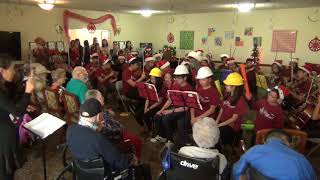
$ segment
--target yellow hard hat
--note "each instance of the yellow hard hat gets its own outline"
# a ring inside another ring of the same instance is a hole
[[[238,73],[234,72],[235,73],[230,73],[224,81],[223,81],[225,85],[240,86],[244,84],[242,76]]]
[[[150,71],[149,75],[151,76],[158,77],[162,77],[162,74],[160,69],[158,68],[154,68]]]

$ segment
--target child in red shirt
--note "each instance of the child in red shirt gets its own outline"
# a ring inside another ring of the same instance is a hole
[[[162,116],[162,123],[166,137],[165,138],[171,140],[169,141],[173,141],[173,137],[175,124],[177,124],[178,136],[178,144],[185,144],[185,142],[189,140],[187,133],[188,128],[190,124],[190,120],[189,117],[185,117],[188,115],[189,111],[188,107],[173,107],[169,109],[167,108],[171,107],[172,102],[170,97],[158,113],[157,111],[157,115]],[[193,91],[193,87],[187,82],[187,77],[189,74],[187,67],[183,65],[179,65],[175,70],[174,75],[176,76],[175,78],[175,82],[170,90],[189,91]],[[156,137],[151,139],[151,142],[155,142],[159,141],[160,138],[156,138],[159,136]]]
[[[238,73],[234,72],[234,73],[229,74],[224,82],[225,86],[225,89],[227,93],[221,106],[217,120],[220,131],[220,136],[222,144],[232,144],[236,136],[240,136],[239,135],[241,128],[242,119],[247,112],[247,105],[245,100],[242,95],[244,90],[243,85],[243,81],[242,76]]]
[[[212,79],[213,73],[209,67],[201,67],[198,71],[197,77],[196,77],[199,81],[199,85],[196,89],[197,94],[198,93],[203,110],[191,108],[190,112],[191,118],[191,123],[192,125],[204,117],[212,117],[215,111],[217,106],[219,106],[220,102],[219,96],[217,91],[216,88],[212,86]]]

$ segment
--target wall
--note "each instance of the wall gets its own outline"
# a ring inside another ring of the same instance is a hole
[[[271,52],[272,29],[291,29],[298,30],[298,34],[296,52],[291,56],[300,58],[302,61],[315,62],[319,63],[320,59],[320,52],[316,53],[310,51],[308,47],[308,42],[316,36],[320,37],[320,22],[316,23],[313,23],[307,20],[307,16],[312,14],[316,8],[302,8],[298,9],[264,10],[255,11],[245,14],[238,14],[238,18],[234,18],[236,17],[235,13],[231,12],[208,13],[200,14],[191,14],[177,15],[173,16],[175,20],[172,24],[168,23],[168,16],[153,16],[154,27],[156,27],[153,32],[160,38],[152,39],[157,49],[167,43],[167,33],[172,32],[175,37],[175,42],[171,44],[179,48],[179,38],[181,30],[191,30],[195,32],[195,40],[194,45],[196,49],[200,48],[208,52],[208,50],[216,55],[215,58],[218,59],[217,55],[224,53],[230,54],[230,44],[232,44],[232,53],[234,48],[234,40],[230,41],[226,41],[224,38],[224,31],[235,30],[235,36],[240,36],[244,41],[244,46],[237,48],[234,55],[237,60],[243,61],[250,55],[253,48],[253,37],[258,36],[262,36],[262,45],[263,63],[271,63],[275,57],[275,53]],[[208,39],[208,45],[201,45],[201,38],[207,35],[207,31],[208,27],[216,27],[216,35]],[[285,64],[287,64],[291,54],[285,53],[278,53],[278,59],[281,59],[285,60]],[[254,27],[253,36],[249,37],[244,35],[244,31],[245,27]],[[218,36],[223,37],[223,44],[221,47],[215,46],[214,41],[215,36]],[[177,54],[180,55],[189,52],[184,50],[180,51],[178,50]],[[232,19],[236,19],[234,25]]]
[[[4,3],[0,3],[0,31],[16,31],[21,32],[21,36],[22,56],[24,60],[28,59],[28,53],[29,42],[33,42],[35,38],[39,36],[44,38],[48,41],[63,41],[64,37],[63,34],[57,34],[55,30],[56,24],[63,25],[63,12],[65,9],[55,7],[52,11],[45,11],[35,6],[19,6],[23,14],[19,15],[16,11],[12,11],[15,6]],[[146,19],[139,15],[124,14],[120,14],[116,13],[118,14],[113,14],[115,17],[122,30],[120,35],[113,37],[114,40],[124,41],[127,40],[131,40],[136,47],[138,47],[140,42],[150,41],[151,37],[149,34],[144,31],[141,31],[142,27],[144,27],[146,23],[151,22],[151,19]],[[79,10],[70,10],[88,17],[97,18],[107,13],[105,12],[91,11]],[[77,29],[86,28],[87,24],[73,19],[72,18],[69,22],[70,29]],[[109,20],[103,23],[96,26],[99,30],[107,29],[112,30],[111,25]]]
[[[139,15],[127,14],[114,14],[118,24],[122,30],[120,35],[113,37],[114,40],[131,40],[136,48],[140,42],[152,42],[156,50],[161,48],[167,43],[167,35],[170,31],[174,34],[175,38],[173,45],[179,48],[179,38],[181,30],[190,30],[195,31],[195,49],[200,48],[213,53],[218,60],[218,54],[229,53],[230,45],[232,43],[232,52],[234,48],[234,40],[230,41],[224,40],[224,31],[235,30],[235,36],[241,36],[244,41],[244,46],[236,48],[235,57],[240,61],[245,60],[251,53],[253,46],[252,38],[257,35],[262,37],[262,48],[263,63],[271,63],[275,57],[275,53],[270,52],[271,47],[272,29],[294,29],[298,30],[298,35],[296,52],[291,56],[300,58],[301,61],[316,62],[320,60],[320,52],[316,53],[311,52],[308,48],[308,42],[316,36],[320,37],[320,22],[316,23],[312,23],[307,20],[307,16],[312,14],[316,8],[301,8],[297,9],[265,10],[254,11],[246,14],[238,14],[238,18],[235,18],[235,13],[231,12],[174,15],[174,23],[168,23],[168,15],[159,15],[149,18],[145,18]],[[22,48],[22,55],[25,60],[28,56],[28,42],[32,41],[38,36],[43,37],[49,41],[58,41],[64,40],[64,36],[56,33],[55,28],[56,24],[62,25],[62,16],[64,9],[55,7],[52,11],[46,11],[34,6],[20,6],[23,12],[22,16],[16,15],[15,11],[7,12],[13,9],[13,6],[4,3],[0,3],[0,30],[21,32]],[[209,38],[208,45],[201,45],[201,37],[207,35],[207,27],[216,27],[215,36]],[[105,14],[105,12],[78,10],[70,10],[85,16],[95,18]],[[85,28],[87,24],[74,20],[70,20],[70,28],[78,29]],[[252,37],[244,36],[244,27],[254,27],[254,33]],[[214,37],[219,36],[223,37],[223,45],[220,47],[214,45]],[[111,29],[110,21],[97,25],[97,29]],[[288,62],[290,55],[287,53],[278,53],[278,59],[282,59]],[[188,52],[187,50],[180,51],[178,48],[178,57]],[[232,19],[236,19],[234,25]]]

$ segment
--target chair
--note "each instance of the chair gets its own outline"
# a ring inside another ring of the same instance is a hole
[[[303,154],[305,152],[305,148],[307,139],[307,134],[304,132],[298,130],[292,129],[284,129],[292,138],[291,147],[297,151]],[[271,129],[262,129],[264,130],[259,130],[257,133],[256,140],[256,144],[263,144],[265,141],[266,136]]]
[[[315,147],[314,147],[308,152],[307,156],[309,156],[318,149],[320,148],[320,138],[310,138],[307,140],[314,144],[316,144]]]
[[[204,159],[194,158],[182,155],[171,151],[169,157],[170,155],[170,168],[167,170],[162,172],[158,178],[158,179],[175,180],[192,180],[197,179],[214,180],[218,180],[219,178],[219,165],[220,161],[219,156],[214,157],[216,158],[210,159]]]
[[[48,89],[44,89],[44,95],[46,103],[48,108],[48,112],[53,115],[55,115],[61,118],[62,118],[64,117],[64,113],[63,109],[64,109],[61,105],[59,98],[59,94],[58,91],[47,88]]]
[[[73,122],[77,122],[79,117],[79,110],[80,104],[77,98],[77,97],[70,93],[66,92],[64,92],[63,97],[62,96],[64,107],[66,112],[67,124],[69,125]]]

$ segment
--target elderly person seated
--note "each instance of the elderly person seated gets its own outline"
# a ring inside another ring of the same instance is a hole
[[[249,149],[233,167],[233,176],[235,180],[242,179],[240,180],[251,179],[247,175],[247,171],[254,169],[254,172],[260,176],[264,176],[266,180],[267,179],[288,180],[313,180],[317,179],[314,170],[308,160],[302,155],[290,148],[291,136],[283,130],[279,129],[275,129],[270,131],[266,136],[266,143],[262,145],[256,145]]]
[[[51,89],[54,90],[58,90],[62,88],[66,81],[66,71],[64,69],[60,68],[57,69],[51,72],[52,81],[53,81],[51,85]]]
[[[112,116],[113,111],[108,110],[108,112],[104,111],[103,115],[104,125],[103,127],[99,127],[100,131],[109,139],[115,139],[119,137],[120,136],[121,141],[124,142],[127,140],[131,140],[130,141],[134,147],[137,158],[140,159],[141,155],[142,143],[141,139],[136,135],[124,128],[119,121],[115,120]],[[93,98],[96,99],[104,106],[104,98],[101,93],[100,91],[92,89],[93,90],[89,90],[86,94],[86,100]]]
[[[214,158],[218,155],[220,159],[219,174],[221,175],[225,168],[227,164],[227,161],[224,155],[220,153],[217,149],[213,149],[215,146],[219,141],[220,133],[217,124],[214,119],[208,117],[204,117],[196,122],[193,126],[192,128],[193,132],[193,138],[197,146],[185,146],[181,148],[180,147],[179,154],[180,154],[196,158],[203,158],[205,159]]]
[[[66,138],[67,144],[71,152],[72,156],[79,160],[87,160],[91,159],[95,157],[102,156],[104,161],[105,166],[110,168],[111,170],[120,169],[127,169],[132,165],[136,166],[138,163],[136,156],[132,154],[123,154],[106,138],[102,134],[98,132],[98,128],[103,120],[103,113],[101,103],[97,100],[92,98],[87,100],[81,105],[80,110],[80,118],[78,124],[74,124],[68,127]]]
[[[75,95],[78,99],[81,105],[85,100],[85,95],[88,90],[88,87],[86,83],[88,83],[89,77],[88,79],[88,74],[85,68],[81,67],[82,66],[78,66],[76,67],[75,67],[72,73],[72,79],[67,83],[66,90],[68,92]]]

